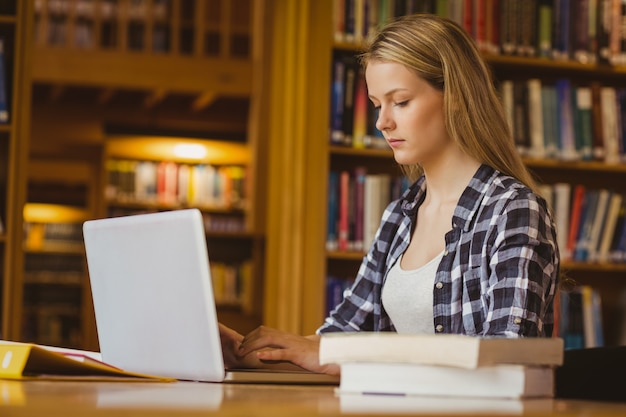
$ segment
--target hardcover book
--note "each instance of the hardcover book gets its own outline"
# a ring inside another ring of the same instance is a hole
[[[358,362],[395,363],[448,366],[469,369],[504,364],[539,366],[556,366],[561,364],[563,359],[563,340],[559,338],[524,338],[480,337],[452,334],[402,334],[387,332],[326,333],[321,338],[319,356],[320,364]]]
[[[49,379],[60,380],[69,379],[92,380],[112,380],[121,379],[126,381],[130,380],[147,381],[174,381],[174,379],[125,371],[100,361],[98,352],[91,352],[42,346],[37,344],[8,341],[1,340],[0,345],[0,379],[13,379],[17,380],[34,379]]]
[[[518,399],[525,398],[548,398],[554,396],[554,367],[545,366],[503,365],[488,366],[471,369],[444,366],[398,363],[360,362],[349,362],[341,365],[341,377],[338,391],[342,394],[354,393],[367,394],[415,395],[434,397],[440,396],[451,397],[494,398]]]

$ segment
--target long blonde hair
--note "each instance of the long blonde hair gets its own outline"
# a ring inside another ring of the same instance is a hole
[[[364,53],[360,54],[360,62],[364,66],[373,61],[393,62],[404,65],[444,94],[444,112],[446,127],[451,138],[470,156],[508,175],[513,176],[535,191],[536,183],[525,166],[517,150],[490,72],[472,38],[457,24],[451,20],[432,14],[415,14],[398,18],[385,26],[371,40]],[[407,165],[400,167],[411,181],[417,179],[423,172],[419,165]]]

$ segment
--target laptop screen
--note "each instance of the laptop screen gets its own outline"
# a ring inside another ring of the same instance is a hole
[[[129,371],[166,376],[185,380],[222,381],[225,375],[215,305],[212,290],[208,255],[202,215],[197,208],[85,221],[83,231],[99,341],[103,361]]]

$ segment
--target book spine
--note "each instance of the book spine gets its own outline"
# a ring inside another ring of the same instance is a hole
[[[344,0],[333,0],[333,31],[334,41],[338,43],[344,41],[345,27],[345,8],[346,4]]]
[[[557,242],[561,252],[561,256],[563,260],[569,260],[571,255],[569,254],[568,247],[568,234],[570,222],[570,213],[571,185],[568,183],[558,183],[553,186],[554,196],[554,220],[556,225],[557,237]]]
[[[592,93],[590,87],[576,87],[575,94],[575,119],[577,128],[575,132],[576,140],[576,146],[577,152],[581,159],[586,160],[592,159],[593,137],[592,114]]]
[[[542,97],[541,90],[542,92],[541,80],[537,79],[531,79],[527,81],[528,95],[528,108],[530,147],[529,156],[535,158],[545,158],[545,148],[544,129]]]
[[[540,57],[548,58],[552,56],[552,37],[553,1],[551,0],[540,0],[538,6],[538,53]]]
[[[369,100],[367,94],[367,86],[366,84],[363,70],[359,70],[356,76],[354,98],[353,119],[353,137],[352,146],[355,148],[363,148],[366,146],[367,126],[367,108]]]
[[[576,239],[574,253],[574,260],[579,261],[589,261],[588,250],[593,222],[598,205],[598,200],[599,194],[597,190],[587,190],[583,202],[580,218],[580,225],[578,229],[578,233]]]
[[[569,79],[561,79],[556,82],[560,132],[560,142],[561,158],[565,160],[575,160],[580,157],[576,151],[573,121],[573,108],[572,89]]]
[[[609,259],[609,255],[612,241],[614,237],[620,210],[622,203],[622,195],[618,193],[612,193],[608,206],[605,224],[602,232],[601,241],[598,252],[597,261],[601,263],[606,263]]]
[[[526,156],[531,148],[529,132],[528,90],[525,82],[521,81],[513,81],[513,127],[515,144],[519,152],[522,156]]]
[[[364,251],[364,203],[365,181],[367,172],[365,167],[357,167],[355,171],[354,205],[355,203],[354,218],[355,229],[354,232],[354,245],[353,249],[356,251]]]
[[[586,191],[584,185],[578,184],[574,188],[570,214],[570,222],[568,230],[568,239],[564,259],[568,260],[573,258],[579,231],[581,227],[583,209]]]
[[[605,86],[600,88],[600,97],[602,112],[602,125],[604,144],[604,161],[609,164],[619,163],[620,158],[619,154],[618,123],[618,115],[616,89],[612,87]]]
[[[339,212],[338,235],[338,249],[342,251],[347,251],[349,248],[349,199],[350,179],[350,175],[348,171],[341,171],[339,175],[340,180],[339,185]]]
[[[4,43],[4,39],[0,36],[0,124],[4,124],[9,122],[9,100],[7,92],[7,77],[5,61]]]
[[[345,64],[342,59],[335,57],[333,64],[333,81],[331,90],[331,112],[330,119],[331,123],[330,132],[330,140],[331,144],[343,144],[343,121],[344,99],[345,84],[344,83]]]
[[[589,0],[574,0],[572,15],[572,24],[574,24],[576,29],[572,32],[573,42],[573,58],[577,61],[585,64],[590,62],[589,53]]]
[[[519,36],[517,44],[517,54],[523,56],[527,56],[531,57],[537,55],[537,0],[522,0],[519,5],[519,12],[518,16],[519,20]]]
[[[336,171],[330,171],[329,174],[328,205],[327,224],[326,249],[329,251],[334,251],[338,249],[338,225],[337,223],[339,211],[339,173]]]
[[[354,124],[354,106],[355,90],[358,71],[354,57],[345,57],[344,83],[344,97],[342,115],[343,113],[343,125],[342,129],[344,137],[343,144],[347,146],[352,146],[353,142]]]

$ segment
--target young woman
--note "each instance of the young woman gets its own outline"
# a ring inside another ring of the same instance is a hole
[[[559,257],[554,224],[545,202],[538,194],[533,180],[518,155],[489,71],[471,38],[454,22],[434,15],[413,15],[398,19],[382,29],[362,56],[369,97],[378,110],[377,128],[382,131],[398,162],[413,184],[401,198],[388,205],[373,244],[363,261],[354,285],[345,294],[344,300],[328,317],[315,335],[304,337],[262,327],[245,336],[223,327],[222,336],[227,364],[260,366],[267,362],[285,361],[316,372],[337,373],[337,366],[320,367],[318,360],[319,338],[322,333],[341,331],[391,331],[421,333],[455,333],[480,336],[531,337],[551,336],[553,324],[553,301],[558,283]]]

